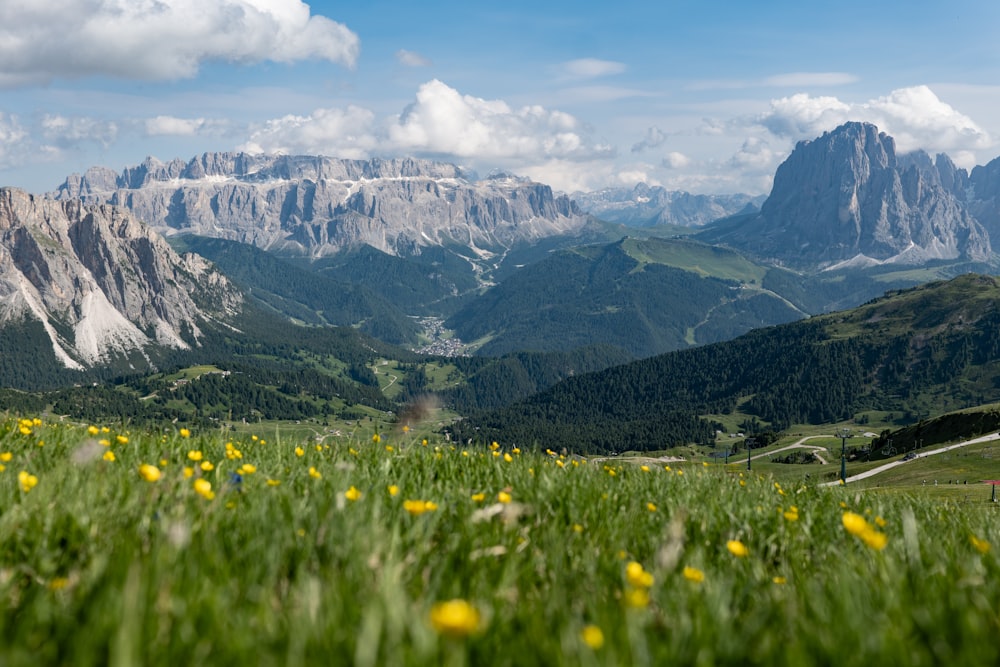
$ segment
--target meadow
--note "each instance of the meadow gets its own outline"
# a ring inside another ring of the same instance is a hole
[[[880,493],[852,487],[821,488],[723,464],[591,460],[550,451],[530,451],[502,443],[463,447],[398,428],[319,440],[250,432],[167,430],[143,432],[22,417],[0,422],[0,665],[193,665],[208,664],[501,665],[824,664],[991,665],[1000,663],[1000,581],[998,508],[987,500],[961,503],[917,493]]]

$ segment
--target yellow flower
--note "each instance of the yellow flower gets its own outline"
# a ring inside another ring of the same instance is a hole
[[[602,631],[597,625],[587,625],[582,630],[580,636],[584,644],[594,650],[600,649],[604,643],[604,636]]]
[[[93,436],[97,435],[100,431],[96,426],[90,425],[87,430],[88,434],[92,435]]]
[[[558,460],[554,463],[560,468],[564,468],[564,462],[560,460]]]
[[[630,585],[636,588],[648,588],[652,587],[654,580],[653,575],[645,570],[641,564],[635,561],[630,561],[626,567],[626,579]]]
[[[179,435],[183,438],[189,438],[191,434],[190,430],[186,428],[181,428],[179,431]]]
[[[471,499],[473,501],[479,503],[484,501],[486,496],[485,497],[485,493],[475,493],[477,494],[472,494]]]
[[[640,465],[640,470],[644,472],[650,472],[650,467],[647,465],[642,465],[641,467]]]
[[[789,521],[797,521],[799,518],[798,510],[796,506],[792,506],[789,510],[783,513],[784,518]]]
[[[386,451],[390,453],[391,453],[394,451],[394,447],[390,445],[386,445],[385,448]]]
[[[312,479],[322,479],[322,474],[314,467],[309,467],[308,473]]]
[[[428,440],[425,438],[423,438],[421,443],[424,447],[428,446]]]
[[[155,466],[148,464],[143,464],[139,466],[138,471],[141,477],[148,482],[155,482],[159,480],[162,474],[160,470]]]
[[[480,625],[480,615],[477,609],[467,601],[460,599],[454,599],[446,602],[439,602],[432,606],[429,616],[430,624],[438,633],[455,638],[467,636],[477,631]]]
[[[503,457],[505,462],[509,463],[513,461],[513,457],[508,453],[504,453]]]
[[[704,572],[699,569],[689,566],[685,566],[683,570],[683,575],[686,580],[696,583],[700,583],[703,582],[705,577]]]
[[[727,543],[727,549],[734,555],[738,557],[744,557],[749,554],[749,550],[741,541],[735,540],[729,540]]]
[[[624,598],[626,606],[633,608],[643,608],[648,607],[650,600],[648,590],[642,589],[631,588],[625,591]]]
[[[214,469],[214,465],[208,461],[203,461],[200,465],[200,467],[203,471],[208,472],[212,471]]]
[[[982,554],[986,554],[990,549],[991,546],[989,542],[984,540],[980,539],[974,535],[970,535],[970,542],[974,548]]]
[[[100,445],[104,446],[105,447],[110,447],[110,441],[106,439],[102,439],[98,441]]]
[[[168,461],[166,459],[162,458],[159,461],[160,468],[161,467],[165,467],[168,465]]]
[[[110,432],[110,428],[105,426],[102,426],[100,430],[101,430],[101,433],[108,433]]]
[[[875,523],[878,527],[883,528],[887,525],[887,521],[882,517],[880,516],[876,516],[874,520]]]
[[[303,448],[301,447],[296,447],[294,451],[295,455],[299,457],[303,456],[305,452]]]
[[[497,499],[501,503],[506,504],[512,502],[512,497],[510,493],[503,491],[498,493]]]
[[[28,426],[23,426],[23,425],[19,428],[19,432],[23,435],[31,435],[32,431]]]
[[[395,496],[399,493],[399,487],[396,485],[389,485],[387,490],[388,490],[389,495],[394,497]]]
[[[842,515],[842,523],[845,529],[851,534],[857,536],[870,528],[865,518],[861,515],[853,512],[847,511]]]
[[[404,509],[413,516],[418,516],[426,512],[434,511],[438,508],[437,504],[431,501],[415,500],[405,500],[403,504]]]
[[[495,451],[495,450],[499,449],[500,445],[495,441],[493,441],[490,446],[490,449]]]
[[[362,494],[357,488],[352,485],[348,490],[344,492],[345,499],[352,501],[356,501],[361,498]]]
[[[255,442],[258,441],[258,436],[254,435],[251,435],[251,440]]]
[[[188,452],[187,457],[189,460],[197,462],[203,460],[203,455],[201,451],[197,450],[192,450]]]
[[[242,475],[250,475],[254,474],[257,470],[256,466],[248,463],[244,463],[238,470],[237,472]]]
[[[580,524],[574,524],[572,528],[574,532],[578,533],[582,533],[584,531],[584,527]]]
[[[410,431],[410,427],[408,425],[404,425],[402,429],[402,430],[404,433],[408,433]]]
[[[774,576],[772,580],[774,584],[781,585],[785,584],[787,581],[786,577],[780,576]]]
[[[678,476],[683,476],[684,472],[683,470],[679,469],[676,471]]]
[[[207,500],[213,499],[215,495],[212,489],[211,483],[207,480],[203,478],[199,478],[194,481],[193,487],[196,493],[197,493]]]
[[[21,471],[18,475],[18,480],[23,492],[28,493],[37,485],[38,479],[35,475],[31,474],[26,471]]]
[[[520,448],[516,447],[515,446],[512,450],[512,451],[515,455],[519,455],[521,452]]]
[[[193,477],[194,473],[194,469],[191,467],[184,467],[183,470],[183,475],[185,479],[187,479]]]
[[[879,551],[885,548],[888,539],[886,535],[873,529],[871,529],[862,533],[859,537],[867,546]]]
[[[281,484],[280,480],[271,479],[267,479],[266,483],[268,486],[275,487],[280,485]]]
[[[13,456],[11,452],[2,452],[4,453],[0,453],[0,461],[5,462],[9,462],[12,460],[12,456]]]
[[[372,441],[374,444],[378,444],[381,442],[381,438],[379,434],[375,433],[372,437]]]
[[[32,418],[31,422],[33,426],[41,426],[43,422],[42,421],[41,419],[37,418]]]
[[[648,501],[647,506],[648,511],[652,512],[656,512],[657,510],[657,506],[653,503]]]
[[[707,462],[702,462],[703,467],[709,467],[709,463]]]
[[[127,444],[128,442],[128,437],[123,435],[119,435],[115,437],[117,438],[116,439],[119,444]]]

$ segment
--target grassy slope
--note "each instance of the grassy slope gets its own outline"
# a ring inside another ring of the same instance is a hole
[[[770,664],[997,664],[995,600],[1000,596],[1000,531],[992,505],[971,506],[900,496],[776,483],[772,477],[731,473],[720,466],[649,467],[564,460],[540,454],[455,449],[437,441],[425,448],[407,434],[372,442],[369,431],[321,445],[246,435],[100,432],[91,439],[82,426],[32,424],[25,435],[9,420],[0,427],[0,451],[9,453],[0,481],[0,637],[0,662],[6,665],[93,664],[533,664],[543,665]],[[479,618],[449,638],[431,618],[437,602],[466,600]],[[886,547],[878,550],[844,530],[845,509],[879,523]],[[193,465],[191,450],[214,466],[187,479],[182,468]],[[163,476],[149,483],[137,474],[141,463],[156,463]],[[406,500],[433,501],[435,508],[418,516],[408,513]],[[16,470],[37,475],[37,486],[24,491]],[[212,485],[211,500],[194,491],[197,478]],[[731,539],[745,546],[745,557],[729,549]],[[248,464],[241,477],[237,487],[231,474]],[[241,454],[228,459],[226,441]]]

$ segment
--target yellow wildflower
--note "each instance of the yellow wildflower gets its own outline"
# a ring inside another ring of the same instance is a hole
[[[105,447],[110,447],[110,441],[106,439],[102,439],[98,441],[100,445],[104,446]]]
[[[214,465],[208,461],[203,461],[200,465],[200,467],[203,471],[208,472],[212,471],[214,469]]]
[[[191,434],[190,430],[186,428],[181,428],[179,431],[179,435],[183,438],[189,438]]]
[[[256,466],[248,463],[244,463],[238,470],[237,472],[242,475],[250,475],[254,474],[257,470]]]
[[[322,474],[314,467],[309,467],[308,473],[312,479],[322,479]]]
[[[657,511],[657,507],[654,503],[650,502],[647,502],[647,507],[648,511],[652,512],[656,512]]]
[[[207,480],[203,478],[199,478],[194,481],[193,487],[196,493],[197,493],[207,500],[213,499],[215,495],[212,489],[211,483]]]
[[[991,546],[989,542],[984,540],[980,539],[974,535],[970,535],[970,542],[974,548],[982,554],[986,554],[990,549]]]
[[[650,472],[650,467],[647,465],[642,465],[641,467],[640,465],[640,470],[644,472]]]
[[[372,441],[374,444],[378,444],[381,442],[381,438],[379,434],[375,433],[372,437]]]
[[[584,531],[584,527],[580,524],[574,524],[572,528],[574,532],[578,533],[582,533]]]
[[[162,474],[160,470],[157,467],[150,464],[143,464],[139,466],[138,472],[141,477],[148,482],[155,482],[159,480]]]
[[[783,513],[784,518],[789,521],[797,521],[799,518],[798,510],[796,506],[793,506],[788,510]]]
[[[23,492],[28,493],[37,485],[38,479],[35,475],[31,474],[26,471],[21,471],[18,475],[18,480]]]
[[[652,587],[654,580],[653,575],[645,570],[641,564],[635,561],[630,561],[626,567],[626,579],[630,585],[636,588],[648,588]]]
[[[861,515],[853,512],[847,511],[842,515],[842,524],[847,531],[853,535],[858,536],[863,532],[870,528],[865,518]]]
[[[644,589],[630,588],[625,591],[624,598],[626,606],[633,608],[643,608],[648,607],[650,600],[648,591]]]
[[[437,509],[437,504],[431,501],[415,500],[405,500],[403,504],[404,509],[410,514],[414,516],[418,516],[426,512],[431,512]]]
[[[746,557],[749,553],[749,549],[741,541],[735,540],[729,540],[726,545],[728,550],[735,556],[740,557]]]
[[[362,494],[356,487],[352,485],[348,490],[344,492],[345,499],[352,501],[356,501],[361,498]]]
[[[305,452],[303,448],[301,447],[296,447],[294,451],[294,452],[297,457],[301,457],[303,456]]]
[[[271,479],[267,479],[266,483],[268,486],[275,487],[280,485],[281,484],[281,480]]]
[[[195,472],[193,467],[184,467],[183,470],[183,475],[185,479],[187,479],[193,477]]]
[[[593,650],[598,650],[604,645],[604,636],[602,631],[597,625],[587,625],[582,630],[580,635],[581,641]]]
[[[387,490],[388,490],[389,495],[394,497],[395,496],[399,493],[399,487],[396,485],[389,485]]]
[[[203,459],[203,455],[201,451],[197,450],[190,450],[187,454],[187,458],[192,461],[197,462],[201,461]]]
[[[700,583],[703,582],[705,577],[704,572],[699,569],[689,566],[685,566],[683,570],[683,575],[686,580],[696,583]]]
[[[97,435],[100,431],[96,426],[90,425],[87,430],[88,434],[92,435],[93,436]]]
[[[9,462],[12,460],[12,456],[13,456],[11,452],[2,452],[4,453],[0,453],[0,461],[5,462]]]
[[[512,502],[512,497],[510,493],[503,491],[498,493],[497,499],[501,503],[506,504]]]
[[[785,584],[787,581],[786,577],[780,576],[774,576],[772,580],[775,584],[781,585]]]
[[[485,493],[476,493],[471,495],[471,500],[478,503],[483,502],[485,499]]]
[[[480,615],[477,609],[467,601],[460,599],[454,599],[449,601],[437,603],[431,608],[429,616],[430,624],[438,633],[455,638],[467,636],[477,631],[480,625]]]
[[[120,444],[127,444],[128,442],[128,437],[123,435],[120,435],[116,436],[116,441]]]
[[[505,462],[509,463],[513,461],[513,457],[508,453],[504,453],[503,457]]]

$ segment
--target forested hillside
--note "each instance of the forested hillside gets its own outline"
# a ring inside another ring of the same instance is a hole
[[[580,451],[601,451],[626,445],[629,449],[654,450],[688,442],[711,442],[714,430],[700,415],[728,413],[737,408],[779,430],[795,423],[823,423],[851,418],[857,412],[870,409],[895,410],[917,417],[996,400],[1000,389],[1000,289],[995,278],[971,275],[890,294],[856,309],[751,332],[733,341],[671,353],[567,380],[542,393],[502,410],[479,414],[455,426],[458,438],[501,439]]]

